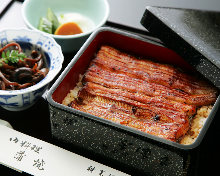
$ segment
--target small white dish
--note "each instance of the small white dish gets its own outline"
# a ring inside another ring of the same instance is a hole
[[[96,31],[97,29],[105,24],[109,16],[110,8],[107,0],[25,0],[22,6],[22,14],[25,24],[31,29],[39,31],[38,28],[40,18],[46,16],[48,8],[51,8],[57,17],[62,14],[69,13],[77,13],[89,19],[94,23],[94,27],[90,30],[79,34],[71,35],[59,35],[49,34],[45,32],[44,33],[54,38],[61,47],[64,53],[70,53],[78,51],[80,48],[88,38],[92,32]]]

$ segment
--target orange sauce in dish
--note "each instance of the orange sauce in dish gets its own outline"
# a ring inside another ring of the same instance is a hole
[[[59,26],[56,30],[54,34],[57,35],[70,35],[79,34],[83,32],[81,29],[78,25],[79,24],[77,24],[73,22],[69,22],[65,23]]]

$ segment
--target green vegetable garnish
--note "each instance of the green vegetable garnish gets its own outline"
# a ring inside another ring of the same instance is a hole
[[[19,62],[19,60],[22,61],[24,61],[24,58],[28,57],[23,53],[21,51],[20,54],[18,50],[8,50],[5,52],[3,51],[1,55],[0,62],[0,66],[4,65],[3,64],[3,63],[11,65],[15,64]]]
[[[51,8],[48,8],[47,11],[47,16],[45,17],[41,17],[39,22],[38,29],[44,32],[46,32],[50,34],[53,34],[59,26],[60,24],[57,17],[54,13]]]
[[[39,22],[38,29],[42,31],[47,33],[52,34],[52,24],[47,18],[41,17]]]
[[[52,33],[56,32],[55,31],[59,26],[60,25],[57,17],[54,13],[51,8],[48,8],[47,13],[47,18],[52,24]]]
[[[60,18],[64,18],[64,14],[60,14]]]

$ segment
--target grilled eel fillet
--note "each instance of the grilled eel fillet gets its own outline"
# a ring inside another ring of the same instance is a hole
[[[194,115],[198,106],[213,104],[217,97],[217,90],[207,83],[207,82],[199,80],[192,76],[186,74],[170,65],[162,64],[148,60],[135,58],[135,57],[119,51],[109,46],[102,46],[97,55],[90,65],[82,80],[84,86],[80,90],[76,99],[75,99],[68,105],[74,108],[102,118],[104,118],[139,130],[151,134],[173,141],[178,141],[178,139],[186,134],[190,126],[190,117]]]

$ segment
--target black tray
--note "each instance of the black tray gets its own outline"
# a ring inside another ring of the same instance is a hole
[[[7,121],[12,125],[14,129],[29,135],[53,144],[64,148],[78,154],[96,161],[129,174],[134,175],[141,175],[135,170],[121,166],[114,162],[105,158],[98,156],[93,153],[87,152],[79,148],[70,147],[64,143],[63,143],[52,138],[51,133],[48,104],[48,103],[43,96],[34,106],[27,110],[19,112],[11,112],[4,109],[0,108],[0,118]],[[215,175],[219,172],[218,165],[219,165],[217,161],[220,157],[220,151],[219,153],[220,144],[217,139],[220,135],[219,127],[220,121],[220,110],[218,110],[214,119],[200,146],[196,149],[195,154],[192,158],[195,162],[191,163],[192,168],[191,175]],[[7,22],[6,26],[25,27],[23,20],[19,17],[20,10],[11,6],[6,9],[8,10],[3,12],[0,16],[0,20]],[[152,34],[146,31],[138,30],[119,24],[115,24],[111,22],[107,22],[106,25],[128,31],[136,34],[143,37],[151,39],[154,41],[160,41],[158,38],[152,37]],[[0,165],[0,171],[1,175],[7,176],[16,175],[18,176],[29,175],[25,173],[20,173],[4,166]],[[72,53],[71,55],[64,54],[66,61],[63,66],[65,68],[70,60],[73,58],[76,53]],[[13,14],[17,17],[16,19],[17,23],[12,22],[8,20],[8,14]],[[15,3],[21,5],[21,3],[15,0],[13,6]]]

